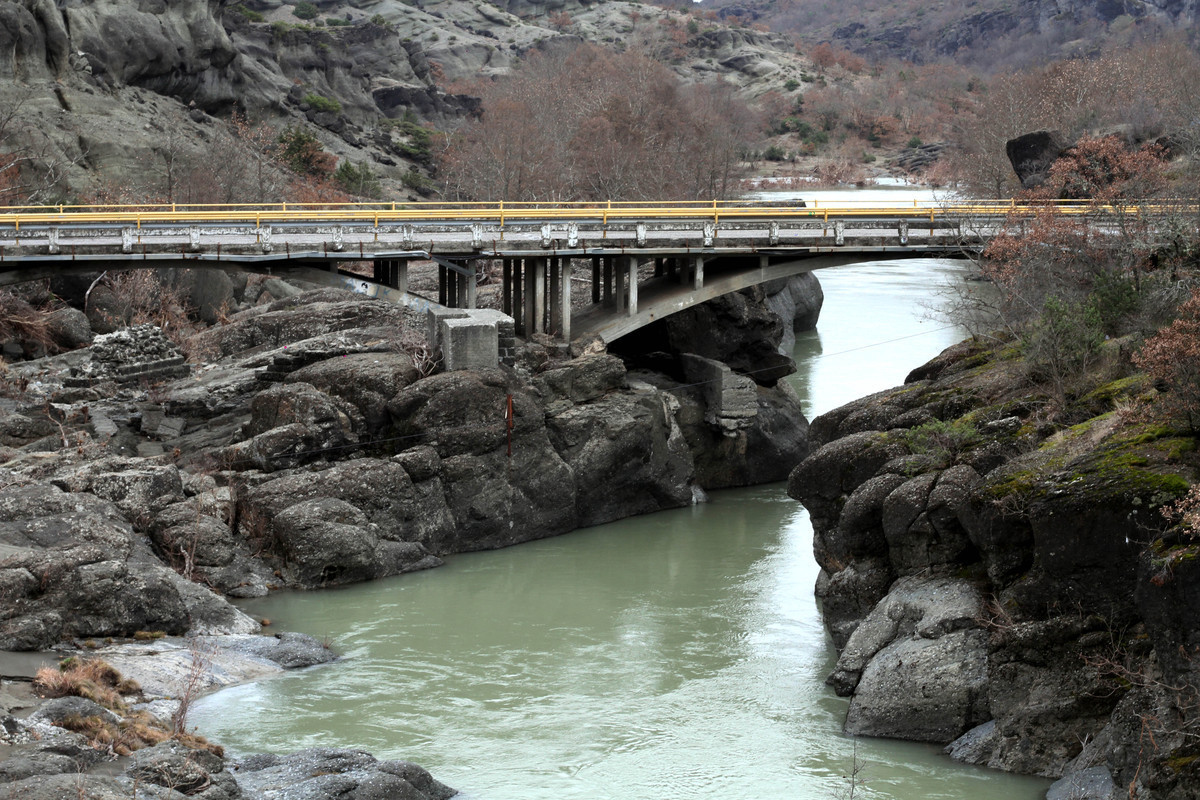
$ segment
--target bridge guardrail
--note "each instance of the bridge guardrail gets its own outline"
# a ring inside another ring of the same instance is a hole
[[[730,201],[652,201],[483,203],[399,202],[342,204],[213,204],[12,206],[0,208],[0,228],[33,225],[102,223],[134,225],[227,222],[339,221],[378,222],[507,222],[547,220],[598,220],[605,224],[611,221],[701,219],[820,219],[867,217],[921,219],[956,218],[964,216],[1004,216],[1020,210],[1044,208],[1044,204],[1028,204],[1006,199],[934,204],[914,201],[912,206],[892,206],[869,202],[798,206]],[[1088,201],[1059,201],[1052,204],[1059,213],[1082,214],[1093,212],[1125,214],[1161,213],[1182,203],[1194,211],[1195,201],[1155,201],[1116,206]]]

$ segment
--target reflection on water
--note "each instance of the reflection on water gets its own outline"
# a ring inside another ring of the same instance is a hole
[[[437,777],[479,800],[758,798],[813,800],[843,796],[855,744],[839,732],[846,704],[822,683],[834,660],[811,593],[816,574],[807,515],[778,485],[715,493],[709,504],[637,518],[499,551],[455,556],[441,569],[332,591],[278,595],[248,605],[251,613],[272,618],[283,627],[331,637],[346,657],[339,662],[220,692],[197,703],[191,720],[235,752],[286,751],[316,745],[362,747],[383,758],[407,758],[430,768]],[[956,332],[923,317],[916,301],[928,297],[931,280],[959,268],[951,262],[902,262],[830,270],[821,275],[827,297],[819,331],[798,337],[795,383],[807,410],[815,413],[902,381],[906,372],[956,339]],[[1047,783],[952,764],[937,747],[883,740],[861,740],[857,745],[867,784],[855,795],[862,798],[1030,800],[1041,796]]]

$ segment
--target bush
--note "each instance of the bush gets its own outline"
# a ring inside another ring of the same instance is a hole
[[[788,156],[786,151],[776,144],[772,144],[763,152],[762,156],[765,160],[779,162],[787,160]]]
[[[331,112],[337,114],[341,113],[341,105],[337,100],[329,98],[313,93],[307,93],[302,101],[318,112]]]
[[[907,430],[903,433],[905,444],[911,453],[931,455],[938,463],[948,466],[962,453],[978,444],[981,440],[980,434],[972,423],[962,420],[942,421],[936,420]]]
[[[1027,327],[1022,338],[1022,347],[1029,373],[1034,380],[1047,383],[1057,399],[1062,402],[1075,383],[1096,362],[1104,337],[1098,312],[1092,304],[1067,302],[1051,295],[1045,300],[1041,316]]]
[[[433,182],[414,168],[405,173],[401,177],[401,183],[406,187],[414,191],[423,196],[429,196],[435,193],[436,188]]]
[[[432,132],[418,124],[413,120],[409,118],[406,111],[406,117],[398,126],[399,132],[409,140],[398,145],[399,152],[406,158],[424,164],[429,164],[432,160]]]
[[[306,0],[302,0],[293,8],[293,13],[297,18],[305,20],[311,20],[316,18],[319,14],[319,10],[315,4]]]
[[[784,84],[784,89],[789,92],[793,92],[800,87],[800,82],[793,78],[787,80]]]
[[[1180,316],[1169,325],[1147,340],[1141,351],[1134,355],[1133,362],[1166,387],[1167,391],[1161,395],[1160,403],[1167,416],[1184,424],[1192,431],[1200,430],[1200,290],[1196,290],[1180,308]]]
[[[325,20],[325,24],[330,27],[335,27],[348,26],[353,25],[351,21],[347,19],[338,17],[327,17]]]
[[[266,18],[262,13],[246,7],[242,5],[236,5],[231,10],[240,15],[245,19],[251,22],[265,22]]]
[[[921,147],[923,143],[919,136],[913,135],[907,143],[907,148],[916,148]]]
[[[320,177],[327,177],[333,172],[336,159],[333,155],[324,151],[322,145],[315,135],[304,129],[296,127],[289,127],[279,137],[278,142],[280,146],[280,160],[293,171],[299,174]]]
[[[355,165],[348,160],[344,160],[333,175],[334,181],[347,193],[363,197],[374,198],[380,197],[382,193],[381,187],[378,180],[367,164]]]
[[[1120,272],[1106,272],[1097,275],[1087,301],[1089,306],[1094,310],[1099,324],[1105,334],[1116,336],[1126,332],[1128,320],[1136,314],[1141,305],[1140,291],[1136,282],[1127,274]]]

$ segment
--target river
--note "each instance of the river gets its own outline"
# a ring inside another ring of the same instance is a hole
[[[500,551],[453,556],[441,569],[334,590],[280,594],[245,604],[249,614],[272,619],[276,627],[326,637],[345,657],[336,663],[223,690],[196,703],[189,722],[233,752],[284,752],[311,746],[348,746],[419,763],[470,800],[644,800],[731,799],[812,800],[850,797],[852,765],[860,767],[853,797],[874,800],[1032,800],[1042,797],[1049,782],[955,764],[932,745],[845,737],[840,730],[847,703],[823,684],[836,656],[822,626],[812,591],[817,573],[806,512],[777,485],[712,493],[709,503],[609,524]],[[862,265],[819,272],[826,298],[818,330],[797,336],[794,384],[810,418],[850,400],[902,382],[906,373],[963,335],[925,312],[940,285],[962,265],[941,260],[911,260]]]

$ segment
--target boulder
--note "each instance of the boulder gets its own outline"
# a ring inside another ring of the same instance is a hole
[[[249,756],[235,761],[233,768],[244,795],[255,797],[268,797],[284,791],[288,796],[303,797],[312,800],[332,800],[351,796],[363,800],[447,800],[458,792],[434,779],[426,770],[408,761],[379,761],[365,752],[347,749],[315,748],[283,756],[263,754]]]
[[[189,351],[211,354],[217,358],[243,353],[258,347],[278,348],[332,332],[369,328],[389,328],[397,332],[405,327],[406,312],[402,307],[383,301],[359,298],[347,292],[329,293],[310,292],[272,303],[262,308],[235,314],[226,325],[210,328],[190,338]]]
[[[200,797],[204,800],[233,800],[241,797],[242,793],[233,775],[227,771],[222,758],[208,751],[189,748],[177,741],[170,740],[136,751],[130,758],[123,773],[138,784],[165,787],[186,796]]]
[[[1060,131],[1039,130],[1007,140],[1005,148],[1009,160],[1023,188],[1029,189],[1038,187],[1045,181],[1049,168],[1060,155],[1071,145],[1071,141]]]
[[[367,580],[417,568],[429,554],[421,545],[410,543],[408,563],[392,564],[378,553],[380,540],[362,512],[345,501],[333,498],[319,498],[294,504],[276,516],[272,522],[276,543],[284,558],[289,576],[296,583],[307,586],[323,586]]]
[[[959,465],[938,473],[928,473],[912,478],[896,487],[887,497],[882,507],[882,528],[888,544],[890,561],[899,575],[915,574],[931,570],[937,571],[978,560],[978,555],[957,514],[966,507],[971,492],[982,480],[971,466]]]
[[[675,424],[671,396],[654,392],[608,394],[604,399],[572,406],[546,419],[547,436],[554,451],[569,468],[573,488],[576,522],[582,526],[595,525],[633,515],[690,504],[692,500],[691,480],[692,466],[690,454],[679,427]],[[581,391],[577,396],[588,397],[591,391]]]
[[[251,418],[240,433],[245,438],[225,450],[224,457],[227,461],[244,469],[250,466],[267,471],[291,468],[314,461],[338,459],[345,456],[357,443],[358,437],[353,431],[353,422],[341,403],[308,384],[296,383],[270,387],[256,395],[250,402]]]
[[[815,274],[808,272],[762,284],[765,305],[783,321],[783,332],[779,345],[780,353],[790,355],[795,345],[795,333],[816,329],[824,298],[823,291]]]
[[[238,533],[263,547],[271,542],[271,520],[291,506],[314,499],[331,498],[343,501],[363,513],[367,521],[376,526],[376,534],[381,540],[419,543],[434,553],[455,551],[448,545],[456,539],[454,518],[448,506],[441,477],[441,462],[431,448],[414,448],[414,452],[399,455],[396,460],[361,458],[312,470],[290,470],[267,476],[240,492],[238,498]],[[405,465],[411,466],[415,472],[411,477]]]
[[[929,579],[902,577],[893,584],[886,597],[876,605],[854,632],[840,653],[836,668],[828,681],[843,696],[853,692],[868,664],[883,650],[894,642],[907,638],[936,639],[959,630],[978,628],[982,614],[982,599],[977,589],[964,581],[950,578]]]
[[[308,384],[331,396],[337,397],[351,404],[359,413],[365,422],[367,434],[377,434],[389,421],[387,404],[399,391],[413,383],[420,377],[410,356],[404,353],[372,352],[347,354],[314,363],[289,374],[284,382]]]
[[[788,494],[805,505],[813,520],[814,528],[819,531],[830,529],[836,525],[848,496],[861,485],[876,475],[882,466],[893,458],[907,453],[907,448],[899,440],[877,431],[866,431],[837,439],[816,450],[792,470],[788,478]]]

